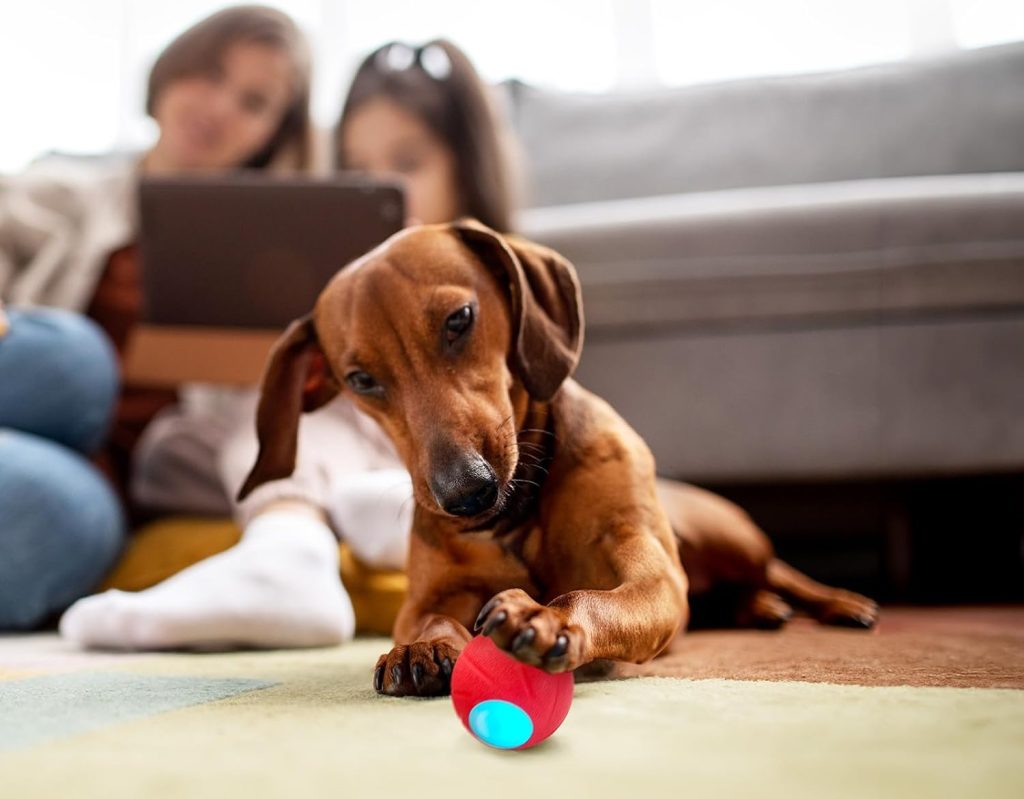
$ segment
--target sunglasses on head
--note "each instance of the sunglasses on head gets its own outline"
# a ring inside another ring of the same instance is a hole
[[[414,48],[403,43],[394,43],[381,50],[375,58],[375,65],[382,72],[401,72],[417,66],[434,79],[440,81],[448,77],[452,70],[452,64],[447,54],[442,47],[433,43]]]

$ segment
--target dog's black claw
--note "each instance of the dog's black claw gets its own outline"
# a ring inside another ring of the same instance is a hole
[[[565,634],[561,634],[557,637],[555,645],[545,654],[545,660],[552,660],[561,657],[566,654],[568,647],[568,638]]]
[[[496,628],[506,621],[507,617],[507,613],[504,611],[500,611],[488,622],[482,631],[482,635],[487,636]]]
[[[384,669],[384,665],[382,664],[375,668],[373,680],[374,687],[377,692],[383,692]]]
[[[451,659],[445,656],[440,663],[440,670],[443,676],[447,678],[451,676],[453,669],[453,665]]]
[[[401,684],[402,680],[402,670],[401,665],[396,665],[392,667],[391,672],[393,687],[397,687]]]
[[[511,644],[511,651],[515,652],[521,648],[527,646],[533,642],[536,636],[536,630],[532,627],[528,627],[528,628],[519,633],[513,640]]]
[[[839,616],[829,622],[834,626],[856,629],[871,629],[874,625],[875,621],[870,615],[864,614],[859,615]]]
[[[424,673],[423,666],[419,663],[414,663],[411,668],[411,674],[413,682],[416,688],[420,690]]]
[[[497,605],[499,601],[497,597],[495,597],[488,601],[481,610],[474,623],[474,632],[479,631],[486,618]]]

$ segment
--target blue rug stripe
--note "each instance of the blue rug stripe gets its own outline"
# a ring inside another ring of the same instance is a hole
[[[206,703],[273,686],[275,682],[247,679],[147,676],[123,673],[101,673],[89,672],[46,676],[0,682],[0,752],[10,751],[104,728],[168,711]]]

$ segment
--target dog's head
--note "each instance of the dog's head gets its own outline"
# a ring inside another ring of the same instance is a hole
[[[449,225],[424,226],[404,231],[338,273],[321,294],[312,315],[293,322],[274,347],[263,381],[257,419],[260,448],[258,460],[241,490],[240,499],[263,482],[286,477],[294,470],[299,417],[345,392],[390,435],[411,475],[417,503],[430,512],[482,521],[500,511],[519,459],[516,424],[530,400],[547,402],[575,369],[582,345],[583,325],[579,286],[572,265],[553,251],[520,239],[503,236],[469,219]]]

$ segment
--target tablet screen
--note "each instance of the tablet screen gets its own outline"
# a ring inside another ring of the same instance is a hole
[[[322,287],[342,266],[366,253],[403,226],[402,192],[397,185],[344,176],[317,180],[244,174],[194,179],[143,179],[140,188],[140,250],[143,279],[143,320],[151,324],[243,328],[283,328],[291,320],[311,310]]]

